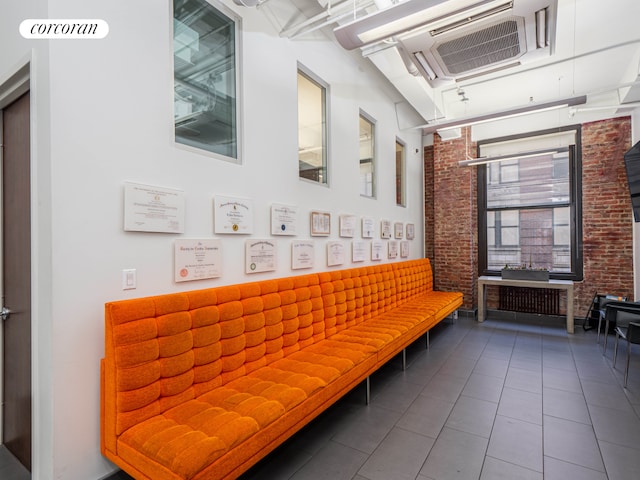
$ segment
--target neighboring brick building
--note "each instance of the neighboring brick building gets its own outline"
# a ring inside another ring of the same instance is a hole
[[[594,292],[609,292],[633,297],[633,265],[632,214],[623,155],[631,145],[631,118],[625,117],[582,124],[582,192],[584,281],[576,283],[574,303],[577,322],[585,315]],[[477,212],[477,167],[458,167],[460,159],[475,157],[476,146],[470,139],[470,128],[464,128],[462,138],[444,142],[436,133],[433,146],[425,147],[425,256],[432,258],[436,288],[446,290],[459,290],[465,294],[464,309],[477,309],[478,251]],[[489,302],[495,301],[495,294],[489,297]]]

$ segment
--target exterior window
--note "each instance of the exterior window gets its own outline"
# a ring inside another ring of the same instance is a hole
[[[178,143],[205,150],[233,161],[238,161],[238,140],[237,53],[238,22],[204,0],[174,0],[174,32],[173,37],[174,59],[174,109],[175,139]]]
[[[362,112],[359,117],[359,158],[360,180],[360,195],[368,197],[375,197],[375,151],[374,147],[375,141],[375,124]]]
[[[298,84],[298,139],[299,177],[323,184],[328,184],[327,171],[327,158],[326,97],[327,87],[304,72],[298,70],[297,80]]]
[[[582,279],[582,253],[580,249],[581,219],[572,223],[572,218],[579,219],[581,215],[580,198],[578,194],[579,160],[575,154],[577,148],[572,145],[555,147],[546,152],[544,147],[535,149],[543,153],[479,166],[478,171],[480,272],[484,274],[498,271],[506,265],[549,269],[554,278]]]
[[[396,143],[396,204],[399,206],[406,206],[405,195],[405,145],[401,141],[397,139]]]

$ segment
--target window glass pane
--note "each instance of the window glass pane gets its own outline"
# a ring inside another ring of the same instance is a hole
[[[396,140],[396,204],[400,206],[405,206],[404,178],[405,158],[405,146],[400,141]]]
[[[360,179],[360,195],[371,197],[375,196],[374,173],[375,164],[374,159],[374,124],[362,115],[359,116],[359,157]]]
[[[299,177],[325,184],[327,183],[326,149],[326,108],[325,104],[326,98],[326,89],[303,73],[298,70],[298,140],[299,162]]]
[[[487,207],[490,208],[539,205],[549,205],[561,203],[566,203],[570,202],[569,161],[567,152],[560,154],[549,154],[520,159],[510,164],[503,166],[504,161],[487,164],[489,172],[487,184]],[[500,183],[490,181],[496,175],[492,170],[500,169]]]
[[[488,269],[499,270],[507,264],[511,266],[525,266],[535,268],[545,268],[558,272],[570,271],[570,227],[568,223],[569,214],[569,207],[561,208],[545,208],[525,209],[510,211],[488,212],[487,219],[488,230],[487,234],[488,256]],[[495,215],[495,225],[492,229],[488,219]],[[560,221],[567,223],[556,223],[556,219]],[[518,220],[514,222],[516,215]],[[495,233],[489,231],[494,229]]]
[[[565,245],[571,245],[570,218],[570,210],[568,206],[564,208],[556,208],[553,210],[554,214],[554,243],[556,246]]]
[[[478,206],[480,218],[485,218],[478,224],[485,227],[478,234],[480,271],[484,273],[495,273],[506,265],[548,269],[558,278],[582,279],[583,269],[583,258],[581,240],[582,213],[580,188],[581,166],[580,150],[581,136],[580,127],[556,131],[546,131],[520,137],[508,137],[480,143],[478,151],[479,157],[508,157],[503,160],[490,162],[478,168]]]
[[[238,157],[236,86],[236,22],[222,13],[204,0],[174,0],[174,117],[176,142],[202,149],[233,159]]]
[[[518,181],[519,175],[519,170],[517,161],[513,162],[509,162],[505,161],[497,164],[499,167],[499,177],[501,182],[505,183],[514,182]]]

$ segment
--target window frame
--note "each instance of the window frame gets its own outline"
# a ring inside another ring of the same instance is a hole
[[[395,157],[395,200],[396,206],[403,207],[407,207],[406,194],[406,167],[407,145],[403,140],[396,136],[394,147]],[[401,146],[402,154],[400,160],[400,170],[398,167],[398,146]]]
[[[330,87],[328,83],[323,80],[304,65],[298,62],[296,73],[296,92],[298,147],[298,176],[299,180],[326,187],[330,187],[330,163],[329,159],[330,143],[330,124],[329,120],[330,116]],[[308,80],[321,88],[322,94],[322,109],[323,119],[322,123],[323,159],[323,181],[319,181],[301,176],[300,161],[300,93],[297,87],[299,74],[303,76]]]
[[[235,131],[236,157],[229,156],[186,143],[182,143],[177,140],[175,121],[175,105],[173,109],[174,115],[173,138],[173,145],[177,148],[216,159],[239,165],[243,164],[244,140],[244,131],[243,74],[242,70],[243,60],[243,33],[242,18],[232,10],[227,7],[221,0],[202,0],[234,23],[234,65],[235,73],[234,77],[235,103]],[[175,91],[175,64],[173,43],[175,34],[174,28],[175,10],[175,0],[171,0],[170,4],[171,32],[171,41],[172,91]]]
[[[534,132],[523,135],[514,135],[491,139],[478,141],[477,146],[477,157],[480,157],[481,147],[488,144],[540,137],[555,133],[575,131],[575,144],[569,146],[569,192],[570,198],[568,204],[570,210],[569,219],[571,246],[571,272],[550,272],[550,278],[554,279],[579,281],[583,281],[583,267],[582,198],[582,188],[581,125],[573,125],[564,127]],[[488,275],[500,275],[500,271],[488,269],[487,211],[547,209],[554,207],[547,204],[537,206],[525,205],[518,208],[499,207],[487,209],[487,171],[486,164],[477,166],[477,201],[478,235],[478,272],[479,276]],[[552,245],[555,247],[555,238]]]
[[[360,108],[358,119],[358,130],[361,119],[369,123],[371,127],[372,136],[371,141],[372,156],[371,161],[371,196],[361,192],[360,190],[360,196],[364,198],[377,199],[377,160],[376,156],[377,152],[377,143],[376,120]],[[362,165],[362,159],[359,153],[358,157],[359,165]],[[361,141],[359,139],[358,145],[360,148]],[[361,173],[359,178],[362,179]]]

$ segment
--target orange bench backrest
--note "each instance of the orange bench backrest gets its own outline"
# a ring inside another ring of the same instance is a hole
[[[108,448],[114,451],[117,436],[132,426],[261,367],[405,302],[415,295],[432,289],[432,277],[429,259],[421,259],[402,262],[331,271],[165,295],[112,302],[105,304],[105,358],[103,364],[103,440]]]

